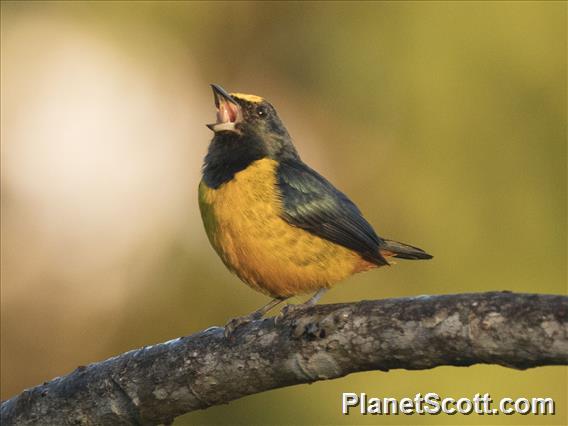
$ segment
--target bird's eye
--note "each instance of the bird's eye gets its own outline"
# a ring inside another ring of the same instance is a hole
[[[261,106],[259,106],[256,110],[257,115],[260,117],[265,117],[267,113],[267,111],[265,107]]]

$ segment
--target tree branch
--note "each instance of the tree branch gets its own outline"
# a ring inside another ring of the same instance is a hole
[[[1,405],[2,425],[56,424],[61,425],[147,425],[171,422],[175,417],[191,411],[228,402],[244,396],[286,386],[340,377],[357,371],[402,369],[419,370],[445,365],[466,366],[480,363],[500,365],[520,369],[546,365],[568,365],[568,296],[503,293],[491,293],[429,296],[371,301],[348,304],[320,305],[305,309],[291,309],[275,323],[272,318],[256,321],[240,328],[229,339],[223,338],[223,328],[214,327],[190,336],[131,351],[105,361],[78,368],[74,372],[26,391]]]

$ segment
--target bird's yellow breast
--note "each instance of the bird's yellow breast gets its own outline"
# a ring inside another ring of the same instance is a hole
[[[299,228],[292,226],[280,217],[282,206],[276,183],[276,161],[262,158],[236,174],[232,180],[215,189],[210,188],[202,181],[199,188],[199,202],[206,231],[211,243],[227,267],[253,288],[274,297],[286,297],[314,291],[324,287],[328,287],[354,273],[372,267],[353,251],[318,237]]]

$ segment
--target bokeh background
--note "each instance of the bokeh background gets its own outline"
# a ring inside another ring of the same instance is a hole
[[[431,262],[400,262],[399,266],[353,277],[326,296],[323,303],[413,295],[503,290],[566,294],[566,201],[566,2],[202,3],[166,2],[4,2],[1,6],[2,273],[1,326],[1,394],[4,399],[51,378],[133,348],[186,335],[251,311],[267,301],[227,272],[207,242],[195,200],[200,168],[211,134],[204,124],[215,120],[209,83],[216,82],[230,90],[263,95],[277,107],[305,160],[352,197],[381,235],[420,245],[436,256]],[[179,418],[174,424],[567,424],[567,368],[549,367],[520,372],[493,366],[415,371],[367,372],[328,382],[271,391]],[[431,391],[456,398],[489,392],[493,398],[547,396],[557,399],[556,416],[424,416],[400,417],[340,416],[341,391],[400,397]]]

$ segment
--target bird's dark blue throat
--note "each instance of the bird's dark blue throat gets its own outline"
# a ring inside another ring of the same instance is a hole
[[[253,162],[263,158],[267,157],[267,153],[261,142],[255,139],[241,137],[233,132],[221,132],[216,134],[209,147],[209,149],[204,161],[203,172],[203,179],[206,185],[215,189],[232,179],[236,173],[247,168]]]

